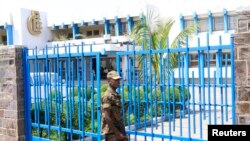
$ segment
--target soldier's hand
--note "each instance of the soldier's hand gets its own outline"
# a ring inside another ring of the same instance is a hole
[[[127,136],[123,136],[125,137],[121,140],[124,141],[128,141],[128,140]]]
[[[119,132],[119,133],[116,134],[116,138],[119,140],[124,141],[128,141],[123,139],[126,139],[127,137],[123,135],[123,134]]]

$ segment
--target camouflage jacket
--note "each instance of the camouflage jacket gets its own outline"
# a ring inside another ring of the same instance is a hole
[[[125,133],[125,128],[123,122],[123,120],[121,116],[121,110],[122,106],[121,103],[121,99],[120,95],[117,94],[112,88],[108,87],[108,88],[104,94],[103,95],[101,100],[102,104],[102,110],[106,108],[109,108],[110,110],[110,117],[113,122],[114,125],[120,132]],[[109,127],[109,125],[105,122],[104,118],[104,114],[102,114],[102,133],[107,134],[115,133]]]

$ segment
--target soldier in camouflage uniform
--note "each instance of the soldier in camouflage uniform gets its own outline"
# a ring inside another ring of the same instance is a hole
[[[120,84],[120,80],[121,78],[116,71],[110,71],[107,75],[109,86],[105,93],[102,96],[101,103],[102,101],[102,133],[105,134],[105,141],[126,141],[128,140],[126,136],[125,130],[125,126],[124,126],[122,117],[121,116],[121,106],[122,108],[121,102],[121,98],[119,94],[116,91]]]

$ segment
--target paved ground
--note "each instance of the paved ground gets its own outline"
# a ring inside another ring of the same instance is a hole
[[[198,112],[192,113],[189,117],[187,113],[184,117],[178,118],[176,118],[171,121],[167,122],[168,121],[157,123],[158,126],[148,127],[146,129],[142,129],[136,130],[142,133],[146,133],[161,134],[168,136],[172,136],[173,138],[178,137],[197,139],[207,140],[207,134],[208,124],[217,124],[221,124],[223,120],[223,124],[232,124],[232,118],[231,111],[228,111],[228,113],[224,112],[222,115],[220,109],[215,110],[217,111],[212,110],[210,111]],[[151,141],[167,141],[171,139],[167,139],[162,140],[161,138],[154,138],[148,137],[146,138],[142,136],[136,135],[138,136],[131,135],[130,138],[131,141],[135,140],[138,141],[142,141],[146,140]],[[228,115],[227,119],[226,117],[227,113]]]
[[[177,117],[170,121],[161,122],[157,124],[159,126],[149,127],[145,129],[136,130],[143,133],[163,134],[167,136],[178,137],[183,137],[187,138],[207,140],[207,130],[209,124],[232,124],[232,107],[231,109],[232,97],[231,88],[210,88],[210,90],[206,89],[202,89],[194,88],[194,89],[190,87],[189,90],[191,92],[191,96],[189,110],[190,108],[189,115],[187,110],[185,116],[181,117]],[[145,138],[138,135],[135,139],[135,136],[131,134],[130,139],[131,141],[135,140],[140,141],[148,140],[149,141],[163,141],[161,138],[153,138],[149,137]],[[165,141],[170,139],[164,139]],[[210,91],[210,94],[207,92]]]
[[[130,136],[130,141],[169,141],[171,136],[173,141],[178,140],[190,140],[188,139],[197,140],[207,140],[207,130],[209,124],[232,124],[232,106],[231,108],[232,101],[232,97],[231,88],[219,88],[211,87],[209,91],[209,89],[202,89],[194,88],[194,89],[190,87],[189,90],[191,93],[191,98],[189,102],[190,103],[189,107],[187,104],[187,109],[191,110],[186,110],[184,116],[177,116],[171,120],[159,121],[153,126],[149,126],[141,128],[136,130],[137,134],[136,136],[132,134]],[[162,139],[156,135],[162,135],[168,138]],[[151,136],[153,135],[156,137],[144,137],[145,133]],[[135,131],[131,125],[130,131]]]

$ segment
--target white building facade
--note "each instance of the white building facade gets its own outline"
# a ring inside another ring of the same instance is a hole
[[[189,42],[189,47],[197,46],[197,38],[200,38],[200,46],[206,46],[208,41],[209,45],[230,44],[230,37],[237,29],[236,25],[237,23],[237,11],[241,10],[250,5],[250,2],[246,0],[232,1],[224,0],[216,1],[206,0],[202,1],[194,0],[173,0],[165,1],[161,0],[133,1],[112,1],[110,0],[105,2],[93,1],[88,7],[81,8],[80,1],[72,1],[72,6],[68,5],[68,10],[61,8],[53,12],[51,8],[45,12],[43,8],[38,6],[43,2],[38,3],[35,9],[16,8],[8,13],[2,13],[0,17],[0,44],[5,45],[20,45],[31,49],[36,47],[40,49],[47,47],[51,48],[55,47],[72,46],[72,52],[76,51],[76,46],[84,44],[85,47],[84,52],[94,51],[98,51],[102,53],[102,66],[113,70],[115,66],[115,52],[120,51],[126,51],[128,40],[125,35],[131,33],[134,23],[140,20],[142,13],[146,13],[148,7],[152,8],[153,10],[163,18],[169,17],[173,17],[176,22],[169,37],[170,41],[173,39],[176,34],[192,23],[199,25],[199,30],[195,31],[193,39]],[[28,30],[30,25],[32,30],[36,30],[40,33],[35,34]],[[37,11],[37,15],[32,17],[32,12]],[[122,67],[124,72],[126,69],[124,61]],[[97,6],[94,2],[98,2],[102,6]],[[67,8],[67,4],[63,1],[61,2],[65,4]],[[207,35],[209,35],[209,41],[207,39]],[[57,3],[59,8],[61,4]]]
[[[152,0],[133,2],[131,0],[115,2],[110,0],[102,4],[107,9],[101,9],[97,11],[100,7],[91,3],[94,5],[89,9],[93,9],[90,13],[86,13],[86,9],[81,9],[80,6],[76,6],[77,1],[69,7],[67,11],[62,9],[52,11],[52,10],[45,11],[44,9],[36,7],[36,9],[23,9],[17,8],[11,11],[2,13],[0,14],[1,43],[4,44],[24,45],[30,48],[33,46],[43,47],[47,42],[52,42],[64,37],[69,40],[80,38],[89,39],[84,41],[88,44],[94,42],[99,43],[104,37],[109,38],[109,36],[103,36],[108,34],[119,42],[125,40],[121,36],[130,32],[134,23],[140,19],[141,14],[146,12],[148,5],[156,11],[162,18],[173,17],[176,22],[172,32],[173,36],[181,30],[191,23],[200,24],[200,30],[194,33],[202,39],[204,33],[205,34],[209,33],[213,36],[226,36],[234,33],[236,20],[235,17],[237,10],[241,10],[250,5],[250,4],[247,0],[233,1],[222,0],[214,2],[207,0],[201,2],[197,0],[179,0],[175,1],[171,0],[167,1],[158,0],[154,1]],[[27,19],[31,14],[31,10],[35,10],[39,12],[42,25],[41,26],[41,34],[35,36],[29,34],[27,27]],[[61,3],[67,4],[66,2],[62,1]],[[58,3],[58,7],[60,7],[60,3]],[[10,41],[6,42],[8,38]]]

